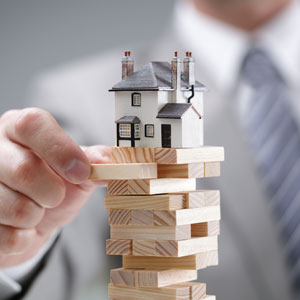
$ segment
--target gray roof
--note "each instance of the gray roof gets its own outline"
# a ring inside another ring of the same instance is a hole
[[[140,119],[138,117],[134,116],[124,116],[119,119],[114,122],[116,123],[141,123]]]
[[[154,90],[172,90],[171,77],[171,64],[167,62],[150,62],[142,67],[136,71],[131,75],[126,77],[125,79],[114,85],[110,91],[140,91],[145,90],[149,91]],[[189,87],[186,76],[182,72],[181,77],[181,89],[189,89]],[[200,82],[196,81],[195,84],[195,90],[206,91],[206,87]]]
[[[181,119],[184,114],[188,109],[193,108],[195,112],[199,115],[199,118],[201,118],[201,116],[200,114],[194,107],[191,103],[169,103],[165,105],[164,105],[160,111],[158,113],[156,117],[158,118],[177,119]]]

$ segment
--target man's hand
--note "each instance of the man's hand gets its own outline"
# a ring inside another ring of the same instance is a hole
[[[87,200],[95,185],[92,181],[86,181],[90,175],[90,162],[107,163],[110,159],[110,148],[103,146],[90,147],[83,150],[67,136],[48,112],[35,108],[9,111],[0,118],[0,268],[10,267],[22,263],[34,256],[52,234],[73,219]]]

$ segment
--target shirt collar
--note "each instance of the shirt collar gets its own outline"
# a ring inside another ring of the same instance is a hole
[[[211,79],[218,88],[224,91],[231,90],[237,82],[240,70],[241,63],[249,47],[254,44],[261,47],[270,54],[274,62],[287,80],[295,82],[300,79],[300,69],[298,63],[300,56],[300,36],[297,29],[300,28],[300,6],[297,0],[293,0],[284,10],[258,31],[251,35],[241,30],[198,12],[193,8],[193,4],[188,1],[178,1],[175,11],[175,17],[174,17],[176,33],[179,39],[183,44],[185,49],[193,51],[193,55],[201,64]]]

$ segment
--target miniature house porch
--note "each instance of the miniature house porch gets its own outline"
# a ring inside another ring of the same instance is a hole
[[[122,74],[123,80],[114,86],[110,91],[115,92],[115,112],[116,134],[116,145],[120,147],[164,147],[168,148],[197,147],[203,145],[203,92],[207,89],[198,81],[189,83],[189,78],[188,73],[181,73],[179,59],[175,57],[171,64],[167,62],[151,62],[141,68],[133,73],[133,60],[127,55],[122,61]],[[126,69],[126,64],[131,67]],[[175,75],[177,80],[174,82]],[[176,75],[178,71],[180,76]]]

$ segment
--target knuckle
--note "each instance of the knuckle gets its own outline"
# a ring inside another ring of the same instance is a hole
[[[22,110],[15,124],[15,130],[18,135],[23,136],[30,136],[34,134],[39,128],[41,124],[45,119],[49,117],[49,113],[41,109],[37,108],[28,108],[23,110]]]
[[[18,110],[9,110],[5,112],[1,115],[0,120],[0,122],[4,122],[12,117],[17,111]]]
[[[10,212],[10,216],[12,220],[16,227],[26,228],[30,228],[34,227],[39,224],[39,223],[43,217],[44,213],[44,209],[28,199],[24,199],[24,197],[20,195],[15,199],[14,203],[11,208]]]
[[[4,243],[5,243],[5,247],[7,251],[12,252],[16,252],[22,250],[22,247],[24,243],[24,236],[21,230],[17,229],[11,229]]]

